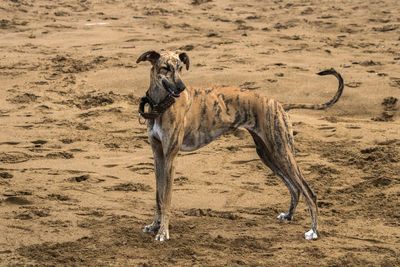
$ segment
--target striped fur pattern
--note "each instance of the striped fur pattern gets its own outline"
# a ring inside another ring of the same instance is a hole
[[[206,89],[199,89],[187,88],[181,92],[175,103],[161,116],[153,120],[148,120],[148,129],[149,137],[154,156],[156,181],[156,209],[154,221],[149,225],[145,226],[144,232],[156,232],[156,240],[163,241],[169,239],[169,223],[172,187],[174,171],[172,166],[179,151],[192,151],[203,147],[223,134],[238,128],[246,128],[254,139],[257,153],[264,164],[283,180],[291,195],[291,201],[288,211],[279,215],[278,220],[292,220],[300,195],[303,195],[309,208],[311,219],[311,230],[305,233],[305,238],[310,240],[318,238],[317,225],[317,197],[305,180],[295,160],[292,127],[285,109],[302,108],[310,108],[317,109],[326,108],[334,104],[339,99],[344,85],[340,85],[334,100],[320,106],[304,105],[283,105],[276,101],[251,92],[242,91],[238,88],[224,87],[217,87]],[[189,61],[186,55],[163,51],[159,53],[153,51],[155,60],[147,59],[138,60],[138,62],[146,60],[152,62],[150,85],[148,93],[156,101],[161,101],[168,93],[163,85],[162,79],[167,79],[169,85],[173,90],[177,89],[182,82],[180,76],[182,68]],[[332,74],[341,78],[333,69],[319,74],[322,75]]]

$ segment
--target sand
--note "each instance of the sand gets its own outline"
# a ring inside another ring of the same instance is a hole
[[[400,92],[400,22],[398,1],[285,1],[219,1],[215,0],[155,1],[77,1],[6,0],[0,4],[0,266],[263,266],[400,266],[400,124],[398,112]],[[284,103],[322,103],[332,97],[338,87],[335,78],[314,75],[319,71],[333,67],[343,75],[346,85],[343,96],[335,106],[326,111],[290,111],[294,127],[297,158],[307,180],[318,196],[320,239],[311,243],[303,239],[303,233],[309,229],[310,219],[303,198],[292,223],[279,223],[275,217],[289,206],[289,194],[283,183],[258,159],[250,135],[243,130],[225,136],[198,151],[180,154],[177,160],[172,208],[171,241],[160,243],[154,241],[154,236],[142,233],[141,228],[152,220],[155,201],[155,183],[151,150],[147,140],[146,127],[138,123],[137,104],[149,85],[149,63],[135,64],[137,56],[150,49],[186,50],[191,60],[191,69],[182,76],[188,86],[205,88],[215,85],[235,86],[277,99]]]

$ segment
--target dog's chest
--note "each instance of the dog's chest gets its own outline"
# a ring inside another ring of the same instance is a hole
[[[163,132],[159,124],[160,123],[155,122],[151,128],[150,131],[150,135],[159,140],[162,140],[163,134]]]

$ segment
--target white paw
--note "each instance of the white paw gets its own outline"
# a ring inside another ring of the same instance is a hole
[[[310,230],[304,234],[305,239],[308,240],[316,240],[318,237],[317,233],[312,229]]]
[[[163,232],[164,233],[160,233],[156,235],[155,240],[158,241],[162,242],[167,240],[169,239],[169,235]]]
[[[154,223],[147,225],[143,228],[143,232],[148,233],[153,233],[157,232],[160,226],[158,225],[160,224]]]
[[[278,220],[283,221],[290,221],[292,218],[287,215],[289,214],[285,213],[280,213],[277,217]]]
[[[165,241],[169,239],[169,233],[168,226],[164,224],[161,224],[157,234],[155,238],[156,241],[161,241],[161,242]]]

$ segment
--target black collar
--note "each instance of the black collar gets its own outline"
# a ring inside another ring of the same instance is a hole
[[[175,99],[172,95],[168,94],[160,103],[156,103],[149,95],[148,91],[147,91],[145,96],[141,98],[139,106],[139,114],[145,119],[154,119],[158,117],[166,111],[169,107],[175,103]],[[150,105],[150,110],[149,112],[145,112],[145,107],[146,103]]]

